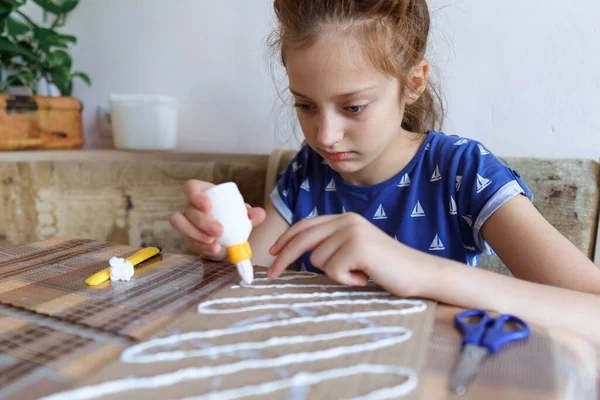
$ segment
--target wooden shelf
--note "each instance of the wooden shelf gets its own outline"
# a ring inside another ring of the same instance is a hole
[[[263,155],[227,153],[194,153],[174,151],[133,151],[96,149],[79,149],[75,150],[53,150],[31,151],[10,151],[0,152],[0,162],[25,162],[48,161],[123,161],[127,160],[136,161],[174,161],[189,162],[212,161],[235,161],[240,163],[259,164],[264,164],[268,158],[268,155]]]

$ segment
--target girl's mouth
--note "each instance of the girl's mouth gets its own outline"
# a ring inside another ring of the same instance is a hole
[[[336,152],[332,153],[328,152],[323,152],[323,157],[328,160],[331,161],[343,161],[348,159],[352,154],[352,152]]]

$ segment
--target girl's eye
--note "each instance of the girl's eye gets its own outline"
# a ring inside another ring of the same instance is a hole
[[[353,114],[361,112],[366,106],[367,105],[356,105],[354,106],[350,106],[345,108],[348,112],[353,113]]]
[[[299,109],[304,112],[308,112],[313,110],[313,109],[312,105],[308,104],[303,104],[297,103],[293,105],[295,106],[294,107]]]

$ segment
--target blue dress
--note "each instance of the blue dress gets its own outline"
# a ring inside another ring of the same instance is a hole
[[[518,172],[505,165],[483,145],[477,141],[430,131],[417,154],[401,172],[384,182],[368,186],[360,186],[346,183],[337,172],[330,168],[320,155],[305,144],[280,177],[270,197],[274,206],[290,225],[302,219],[316,216],[352,212],[362,215],[390,236],[407,245],[425,252],[462,262],[476,267],[482,252],[494,253],[481,235],[481,227],[490,216],[507,201],[516,195],[523,194],[532,199],[533,195],[521,178]],[[310,253],[305,253],[296,263],[301,270],[321,272],[309,262]]]

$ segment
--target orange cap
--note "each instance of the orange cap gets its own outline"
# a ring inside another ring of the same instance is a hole
[[[252,253],[251,248],[249,242],[246,242],[228,247],[227,250],[228,256],[232,264],[236,264],[244,260],[252,258]]]

